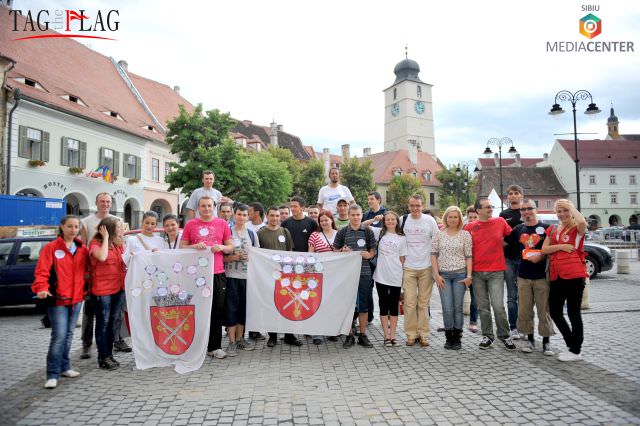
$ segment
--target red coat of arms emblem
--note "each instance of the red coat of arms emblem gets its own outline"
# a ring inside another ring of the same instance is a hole
[[[275,304],[279,312],[286,318],[293,321],[300,321],[305,320],[313,316],[320,306],[322,298],[322,273],[283,273],[276,281],[274,293],[274,298]]]
[[[195,305],[170,305],[168,306],[151,306],[150,309],[152,330],[155,343],[160,348],[166,353],[172,355],[178,355],[182,354],[189,348],[193,341],[195,329]]]

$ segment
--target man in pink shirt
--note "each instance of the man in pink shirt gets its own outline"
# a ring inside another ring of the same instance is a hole
[[[213,267],[214,281],[212,308],[210,320],[210,330],[207,353],[211,356],[220,359],[226,357],[226,353],[221,349],[222,333],[222,326],[225,315],[224,311],[226,291],[226,282],[223,255],[233,253],[233,242],[229,226],[225,220],[214,217],[215,200],[208,196],[202,196],[198,202],[198,209],[199,217],[189,221],[183,231],[179,248],[192,248],[200,250],[210,249],[214,254],[214,263]]]

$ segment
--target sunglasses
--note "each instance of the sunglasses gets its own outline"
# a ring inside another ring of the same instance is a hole
[[[522,212],[533,211],[537,208],[533,207],[522,207],[524,208],[520,208],[519,211]]]

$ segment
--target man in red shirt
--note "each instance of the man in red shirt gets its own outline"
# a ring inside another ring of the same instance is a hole
[[[226,358],[226,353],[221,349],[222,333],[222,326],[225,316],[225,310],[226,282],[223,255],[233,253],[233,242],[229,226],[225,220],[214,217],[215,202],[210,196],[201,196],[198,202],[198,209],[199,217],[190,220],[184,228],[181,239],[180,248],[192,248],[200,250],[210,249],[214,254],[214,263],[213,267],[214,283],[210,322],[210,329],[207,354],[218,359]]]
[[[475,202],[475,207],[478,214],[478,220],[466,225],[464,229],[471,233],[473,245],[473,290],[475,294],[480,315],[483,338],[479,345],[480,349],[488,349],[495,339],[491,314],[491,308],[494,313],[498,336],[502,341],[507,349],[512,350],[516,348],[510,337],[510,331],[504,304],[504,273],[506,266],[503,248],[503,239],[511,233],[511,228],[502,217],[492,217],[493,206],[487,198],[480,198]]]

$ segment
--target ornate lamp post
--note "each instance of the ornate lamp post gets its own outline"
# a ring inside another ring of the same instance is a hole
[[[503,211],[503,196],[504,192],[503,187],[502,162],[502,146],[510,145],[508,152],[511,155],[515,155],[517,151],[513,144],[513,141],[508,137],[499,138],[490,138],[487,142],[487,146],[484,152],[484,154],[488,156],[492,154],[493,152],[490,147],[490,145],[495,145],[498,147],[499,155],[499,180],[500,192],[499,196],[501,205],[500,206],[500,210]]]
[[[467,161],[460,161],[455,171],[456,176],[461,176],[462,169],[464,169],[464,178],[463,182],[465,193],[465,199],[468,206],[470,202],[469,195],[469,168],[473,166],[474,168],[473,173],[479,172],[476,161],[474,160]]]
[[[586,90],[579,90],[573,94],[565,89],[556,94],[554,103],[549,113],[551,115],[557,115],[566,112],[560,107],[559,102],[570,102],[572,106],[573,117],[574,137],[575,166],[576,184],[577,210],[581,210],[580,182],[579,175],[579,166],[578,143],[577,135],[576,112],[576,103],[580,100],[589,100],[590,103],[585,111],[585,114],[596,114],[602,112],[593,101],[591,93]]]

